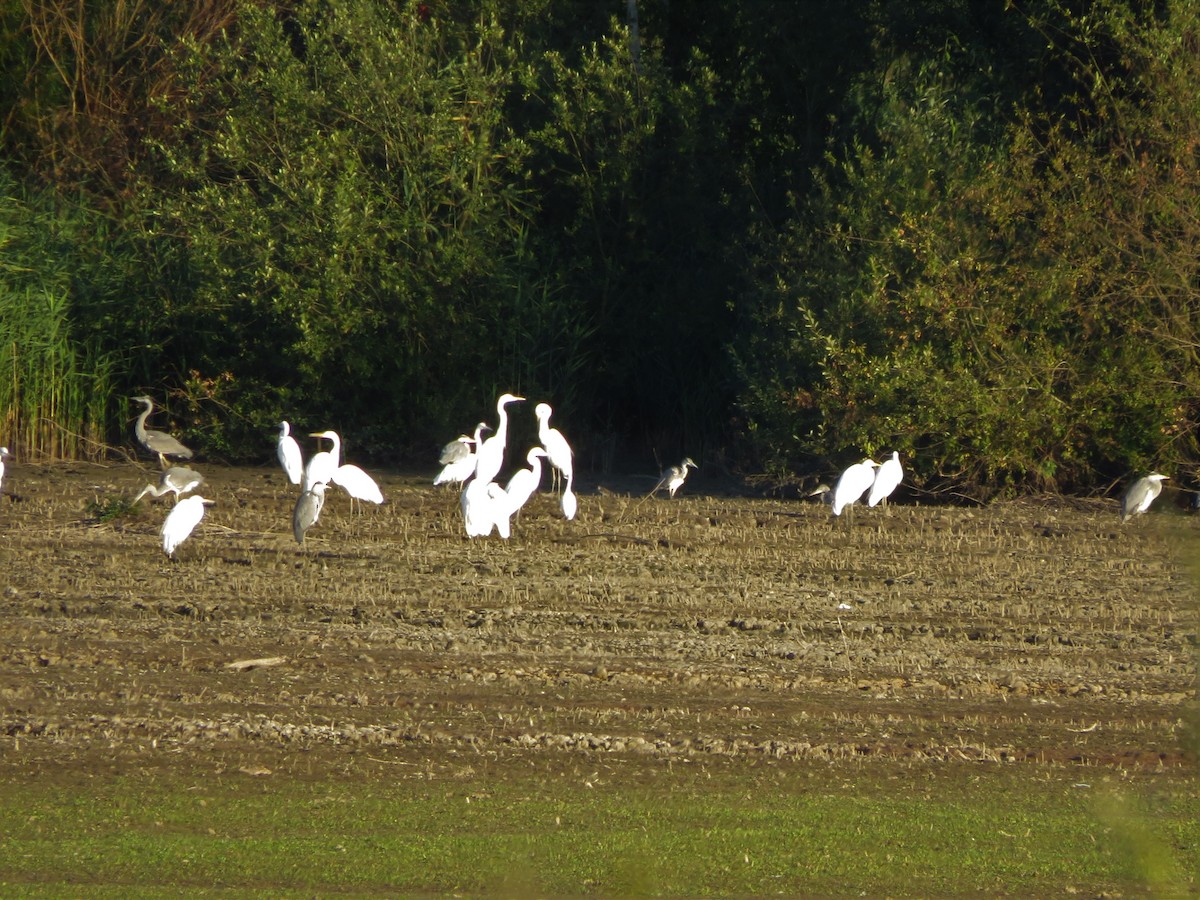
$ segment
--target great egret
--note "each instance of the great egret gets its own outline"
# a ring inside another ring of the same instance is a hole
[[[140,444],[150,452],[158,455],[161,467],[167,468],[166,456],[176,456],[189,460],[193,455],[192,451],[171,435],[161,431],[146,429],[145,424],[146,420],[153,410],[153,402],[149,396],[139,396],[131,399],[144,404],[145,408],[138,417],[135,426],[135,435]]]
[[[832,505],[832,511],[835,516],[840,516],[843,509],[856,503],[871,487],[875,478],[875,469],[879,464],[868,458],[860,462],[850,466],[841,475],[834,489]]]
[[[892,456],[881,464],[876,471],[868,496],[868,507],[875,507],[881,500],[886,507],[888,498],[902,481],[903,471],[899,458],[898,452],[893,451]]]
[[[568,492],[571,488],[573,479],[573,451],[566,439],[559,430],[548,425],[553,410],[549,404],[542,402],[535,407],[535,415],[539,424],[539,439],[545,449],[547,458],[554,471],[555,488],[560,474],[565,478]]]
[[[476,466],[476,451],[471,447],[479,447],[482,431],[491,428],[485,422],[479,422],[473,437],[464,435],[447,445],[440,458],[443,468],[435,479],[433,484],[461,484],[474,474]]]
[[[689,467],[699,468],[688,456],[677,466],[670,466],[664,470],[658,482],[650,494],[654,494],[659,490],[665,488],[669,491],[669,496],[673,498],[676,492],[686,479]]]
[[[317,521],[324,504],[327,485],[323,482],[317,482],[301,492],[294,509],[292,522],[294,536],[297,543],[303,545],[305,534]]]
[[[1169,480],[1167,476],[1155,472],[1136,480],[1128,489],[1122,499],[1120,510],[1121,523],[1125,523],[1132,517],[1145,513],[1153,502],[1161,493],[1163,481]]]
[[[161,529],[162,545],[164,553],[171,558],[178,547],[192,532],[204,515],[205,505],[212,505],[215,501],[194,495],[183,499],[175,505],[165,519]]]
[[[279,423],[280,432],[277,442],[277,457],[290,482],[296,485],[300,485],[304,467],[301,451],[295,438],[290,435],[290,424],[286,420]]]
[[[332,482],[340,487],[354,500],[365,501],[378,505],[384,503],[384,498],[380,489],[372,477],[357,465],[349,464],[342,464],[334,471]]]
[[[514,473],[504,488],[506,496],[509,515],[515,515],[528,501],[540,485],[542,476],[542,459],[548,456],[547,452],[544,447],[532,447],[527,454],[528,468],[523,468]]]
[[[578,505],[576,496],[569,485],[561,496],[561,506],[564,516],[567,520],[573,520],[576,514]]]
[[[327,430],[322,432],[310,433],[310,437],[329,439],[332,445],[331,449],[327,451],[320,451],[312,456],[305,467],[303,478],[303,490],[310,490],[313,485],[318,483],[327,484],[332,480],[335,472],[340,464],[340,438],[336,431]]]
[[[523,401],[525,398],[509,393],[504,393],[497,399],[497,409],[499,422],[494,434],[477,446],[476,459],[475,480],[486,484],[492,482],[503,466],[503,461],[506,444],[508,418],[506,408],[509,403]]]
[[[135,497],[132,503],[137,503],[147,492],[157,498],[168,492],[174,493],[177,504],[181,495],[194,491],[205,479],[200,473],[193,469],[181,466],[172,466],[161,473],[158,484],[147,484]]]
[[[0,447],[0,488],[2,488],[2,484],[5,471],[5,465],[4,460],[11,457],[7,447]]]
[[[500,527],[502,537],[507,537],[509,517],[503,509],[507,504],[507,497],[502,487],[495,482],[483,482],[473,477],[468,483],[461,496],[461,503],[467,535],[471,537],[488,536],[494,528]]]

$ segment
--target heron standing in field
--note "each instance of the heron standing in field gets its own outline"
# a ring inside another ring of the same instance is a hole
[[[688,456],[677,466],[670,466],[664,470],[658,482],[651,491],[652,495],[661,489],[668,489],[671,499],[682,485],[686,479],[689,467],[699,468]]]
[[[539,424],[539,437],[553,471],[554,487],[557,488],[560,476],[564,479],[566,484],[561,503],[564,515],[568,520],[573,519],[577,508],[577,503],[573,490],[573,452],[571,446],[559,430],[550,426],[549,421],[553,411],[550,405],[544,402],[538,404],[535,409],[535,415]]]
[[[210,505],[216,502],[194,494],[178,502],[167,516],[161,529],[163,552],[173,560],[175,551],[192,532],[204,515],[205,505]]]
[[[1121,500],[1120,515],[1122,524],[1126,523],[1130,518],[1145,513],[1153,502],[1161,493],[1163,481],[1169,480],[1167,476],[1155,472],[1136,480],[1128,489]]]
[[[135,426],[135,436],[142,446],[159,457],[161,468],[167,468],[166,456],[176,456],[189,460],[193,455],[192,451],[171,435],[161,431],[146,428],[145,423],[153,408],[153,402],[149,396],[139,396],[132,399],[143,404],[145,408],[138,417]]]
[[[476,449],[480,442],[482,432],[491,428],[485,422],[479,422],[473,436],[463,435],[445,446],[438,461],[444,466],[434,481],[434,485],[447,484],[461,484],[474,474],[476,467]]]
[[[845,508],[852,507],[871,487],[875,478],[875,470],[879,464],[868,458],[847,468],[840,477],[833,491],[832,512],[838,517]]]
[[[302,546],[306,533],[317,521],[324,504],[327,485],[323,482],[316,482],[301,493],[295,506],[292,519],[293,531],[296,542]]]
[[[340,437],[336,431],[328,430],[322,432],[312,433],[308,436],[320,439],[328,439],[332,445],[330,450],[322,450],[313,455],[309,460],[304,469],[303,480],[303,490],[308,492],[315,483],[328,484],[332,479],[334,473],[340,464]]]
[[[134,498],[132,502],[136,504],[140,499],[148,493],[157,498],[166,493],[173,493],[177,504],[182,495],[191,492],[204,482],[204,477],[197,471],[188,467],[180,466],[172,466],[161,473],[158,484],[147,484]]]
[[[519,513],[520,509],[527,503],[540,485],[542,474],[542,459],[548,455],[544,447],[539,446],[531,448],[528,452],[527,459],[530,468],[523,468],[514,473],[505,486],[505,492],[510,516]]]
[[[903,477],[903,470],[899,458],[898,452],[893,451],[891,457],[883,462],[876,471],[868,496],[867,502],[869,507],[874,507],[881,502],[886,508],[888,499],[901,482]]]
[[[476,459],[475,480],[485,483],[492,482],[503,466],[503,459],[506,446],[508,418],[506,408],[509,403],[523,401],[525,398],[509,393],[504,393],[497,400],[498,425],[493,435],[476,447]]]
[[[304,468],[301,450],[297,442],[290,432],[290,424],[285,420],[280,422],[279,427],[280,432],[277,441],[277,457],[290,482],[295,485],[300,485]]]

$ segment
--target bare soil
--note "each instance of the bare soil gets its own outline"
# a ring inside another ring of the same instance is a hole
[[[926,769],[969,760],[1018,767],[1081,766],[1146,773],[1194,766],[1184,747],[1195,684],[1196,604],[1185,570],[1200,523],[1162,503],[1148,515],[1121,527],[1113,501],[1024,501],[971,509],[898,504],[834,520],[822,503],[715,494],[696,476],[675,499],[643,499],[641,482],[583,485],[577,520],[564,522],[551,495],[540,493],[519,517],[509,541],[465,537],[456,492],[432,487],[429,476],[383,475],[387,504],[352,511],[347,497],[332,488],[322,517],[299,548],[289,526],[296,492],[277,469],[201,467],[215,505],[172,562],[162,554],[157,530],[173,501],[144,499],[134,513],[100,522],[94,510],[118,497],[130,497],[157,473],[146,466],[10,465],[0,506],[0,776],[81,775],[151,770],[325,777],[332,772],[454,771],[469,766],[575,768],[581,760],[762,761],[801,768],[816,762],[871,759]]]

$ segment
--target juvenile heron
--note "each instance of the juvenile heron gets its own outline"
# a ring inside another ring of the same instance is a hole
[[[279,423],[280,432],[277,441],[277,457],[290,482],[295,485],[300,485],[304,468],[301,450],[295,438],[290,435],[290,424],[286,420]]]
[[[497,399],[498,425],[493,436],[484,441],[477,447],[476,460],[475,480],[487,483],[492,482],[503,466],[503,459],[506,446],[508,417],[506,407],[509,403],[523,401],[525,398],[509,393],[504,393]]]
[[[868,458],[847,468],[840,477],[833,491],[832,511],[835,516],[839,516],[844,508],[853,506],[871,487],[875,478],[875,470],[879,464]]]
[[[473,436],[464,435],[447,445],[439,459],[443,467],[433,482],[435,485],[446,484],[461,484],[474,474],[476,467],[476,453],[473,448],[479,446],[482,432],[491,428],[485,422],[479,422]]]
[[[571,490],[573,478],[573,451],[566,439],[559,430],[550,426],[549,421],[553,411],[550,405],[543,402],[535,406],[535,415],[539,424],[539,439],[545,449],[547,458],[554,473],[554,480],[556,489],[560,473],[566,481],[566,490]]]
[[[294,509],[292,522],[294,536],[297,543],[303,545],[306,533],[317,521],[324,504],[326,484],[322,482],[316,482],[301,493]]]
[[[669,491],[669,495],[672,499],[676,492],[686,479],[689,467],[699,468],[688,456],[677,466],[671,466],[664,470],[658,482],[650,494],[654,494],[659,490],[665,488]]]
[[[176,504],[182,495],[191,492],[204,482],[204,478],[200,473],[193,469],[181,466],[172,466],[161,473],[157,484],[147,484],[134,498],[132,502],[136,504],[147,492],[157,498],[168,492],[174,493]]]
[[[216,502],[197,495],[193,495],[178,502],[167,516],[161,529],[163,551],[169,558],[173,558],[174,552],[191,533],[203,517],[206,504],[212,504]]]
[[[899,458],[898,452],[894,451],[891,457],[883,462],[876,471],[869,493],[867,502],[869,507],[873,507],[882,502],[886,506],[889,497],[903,480],[903,470]]]
[[[164,432],[145,428],[145,423],[153,408],[153,402],[149,396],[139,396],[131,399],[144,404],[145,408],[138,417],[135,426],[135,435],[140,444],[150,452],[158,455],[162,468],[167,468],[166,456],[175,456],[190,460],[194,453],[174,437]]]
[[[1129,488],[1121,500],[1120,515],[1123,524],[1133,517],[1145,513],[1153,502],[1161,493],[1163,481],[1169,480],[1167,476],[1155,472],[1138,479]]]

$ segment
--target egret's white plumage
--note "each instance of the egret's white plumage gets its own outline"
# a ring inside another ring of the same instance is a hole
[[[550,405],[543,402],[535,406],[535,415],[539,424],[539,439],[545,449],[548,461],[555,471],[556,482],[559,472],[566,482],[566,489],[571,490],[573,478],[573,452],[568,442],[559,430],[550,426],[549,421],[553,411]]]
[[[892,456],[881,464],[876,471],[868,496],[867,502],[869,507],[874,507],[882,501],[886,507],[888,498],[902,481],[903,471],[898,452],[893,451]]]
[[[280,432],[277,442],[277,457],[290,482],[297,485],[301,483],[304,467],[301,451],[297,442],[290,434],[290,424],[286,421],[281,421],[279,425]]]
[[[856,503],[872,486],[875,476],[875,468],[879,465],[873,460],[868,458],[847,468],[840,477],[833,491],[832,511],[834,515],[840,515],[843,509]]]
[[[573,520],[576,514],[578,505],[577,498],[569,485],[565,490],[561,497],[561,508],[565,518],[569,520]]]
[[[492,506],[493,523],[499,537],[507,540],[510,536],[511,530],[511,518],[513,510],[505,489],[496,482],[492,482],[487,486],[489,500]]]
[[[523,468],[514,473],[504,488],[507,501],[509,515],[515,515],[528,501],[540,485],[542,474],[542,459],[546,457],[547,453],[544,447],[533,447],[527,453],[528,468]]]
[[[659,481],[655,486],[651,493],[655,493],[659,490],[664,488],[669,491],[669,496],[673,498],[676,492],[686,479],[689,467],[699,468],[688,456],[677,466],[670,466],[663,471]]]
[[[316,482],[300,494],[294,509],[292,522],[294,537],[298,544],[303,545],[306,533],[317,521],[324,504],[327,485],[323,482]]]
[[[484,421],[477,424],[473,437],[463,436],[447,445],[440,459],[444,466],[434,481],[434,485],[445,484],[461,484],[474,474],[476,467],[476,453],[473,448],[479,446],[482,432],[490,427]],[[451,447],[459,448],[449,459],[447,452]]]
[[[5,466],[4,459],[11,457],[7,447],[0,447],[0,488],[2,488],[3,479],[5,472]]]
[[[372,477],[357,465],[349,464],[342,464],[335,471],[332,477],[332,482],[340,487],[355,500],[366,501],[377,505],[384,503],[384,498],[378,485]]]
[[[506,409],[508,404],[525,399],[510,393],[504,393],[497,399],[497,409],[499,422],[494,434],[477,446],[476,459],[475,480],[486,484],[491,482],[501,470],[506,446],[508,417]]]
[[[174,552],[191,533],[203,517],[206,504],[211,504],[215,502],[198,495],[193,495],[179,501],[172,509],[165,519],[161,529],[162,545],[164,553],[169,557],[173,557]]]
[[[1126,492],[1122,499],[1120,511],[1121,522],[1125,523],[1132,517],[1145,513],[1153,502],[1161,493],[1163,481],[1169,480],[1167,476],[1154,472],[1135,481]]]
[[[468,483],[461,496],[461,503],[467,535],[471,537],[487,536],[496,528],[501,528],[501,537],[508,537],[509,516],[504,508],[507,504],[507,497],[503,488],[495,482],[483,482],[473,477]]]
[[[310,490],[314,484],[329,484],[340,464],[340,438],[336,431],[328,430],[321,432],[311,433],[310,437],[329,439],[332,445],[331,449],[327,451],[320,451],[312,456],[305,467],[303,479],[303,487],[305,491]]]
[[[189,460],[193,455],[192,451],[171,435],[164,432],[145,428],[145,423],[153,408],[153,400],[147,396],[139,396],[132,399],[144,405],[144,409],[137,419],[135,426],[135,435],[140,444],[149,451],[157,455],[163,468],[167,467],[166,456],[177,456]]]
[[[173,466],[162,472],[157,484],[147,484],[134,498],[133,503],[137,503],[147,492],[157,498],[168,492],[174,493],[176,502],[181,496],[194,490],[204,481],[204,477],[197,471],[188,467],[180,466]]]

